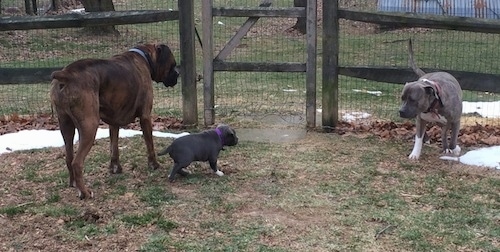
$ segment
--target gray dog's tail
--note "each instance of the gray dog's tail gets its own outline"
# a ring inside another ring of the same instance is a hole
[[[168,153],[170,153],[171,149],[171,146],[169,146],[163,150],[157,153],[159,154],[156,155],[160,156],[164,155]]]
[[[414,61],[414,54],[412,44],[412,39],[410,38],[408,42],[409,63],[409,64],[414,72],[420,77],[421,77],[426,74],[423,70],[416,66],[415,62]]]

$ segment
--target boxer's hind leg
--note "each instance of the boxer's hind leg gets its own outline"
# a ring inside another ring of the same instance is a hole
[[[58,118],[60,130],[64,141],[65,147],[65,160],[69,175],[69,187],[75,187],[75,181],[72,163],[74,158],[74,154],[73,143],[75,131],[75,126],[69,115],[62,113],[58,113]]]
[[[77,127],[79,135],[79,145],[75,156],[72,163],[72,167],[76,186],[79,192],[80,199],[85,199],[94,197],[92,191],[85,186],[83,178],[84,165],[84,161],[90,150],[94,142],[99,122],[99,117],[94,116],[90,116],[80,121]]]
[[[111,156],[109,168],[110,173],[115,174],[122,173],[122,168],[119,161],[119,150],[118,145],[119,131],[119,127],[117,126],[109,125],[110,141],[110,158]]]
[[[154,150],[154,146],[152,134],[152,125],[151,118],[149,115],[144,117],[144,115],[140,117],[140,123],[143,134],[143,136],[147,150],[148,156],[148,166],[152,169],[157,169],[161,167],[157,160],[156,154]]]

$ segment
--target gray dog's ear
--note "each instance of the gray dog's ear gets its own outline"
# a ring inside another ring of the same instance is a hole
[[[434,87],[430,86],[425,86],[424,89],[426,93],[427,94],[431,95],[435,94],[435,90]]]

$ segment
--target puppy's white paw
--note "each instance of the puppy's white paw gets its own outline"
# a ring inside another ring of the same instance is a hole
[[[181,169],[181,170],[186,173],[188,174],[192,174],[192,172],[191,171],[184,168]]]
[[[218,170],[214,173],[219,176],[223,176],[224,174],[222,171]]]

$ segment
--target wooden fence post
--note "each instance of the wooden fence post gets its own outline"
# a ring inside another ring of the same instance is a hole
[[[211,125],[215,123],[215,113],[214,108],[215,104],[214,97],[215,91],[214,82],[213,59],[214,61],[213,52],[213,15],[212,11],[213,5],[213,0],[202,0],[202,32],[203,36],[202,40],[203,48],[202,46],[203,56],[203,73],[204,117],[204,122],[205,126]]]
[[[196,81],[195,37],[194,14],[194,0],[185,0],[181,1],[178,1],[179,17],[180,47],[180,61],[182,86],[183,112],[183,124],[186,126],[194,126],[198,124],[197,98]]]
[[[323,0],[323,39],[322,43],[323,51],[322,74],[322,125],[324,129],[328,131],[337,126],[338,120],[338,100],[339,86],[338,79],[339,69],[338,65],[339,45],[339,31],[338,0]]]
[[[306,10],[306,30],[307,50],[306,73],[306,120],[307,128],[316,128],[316,86],[317,60],[317,4],[316,0],[308,0]]]

